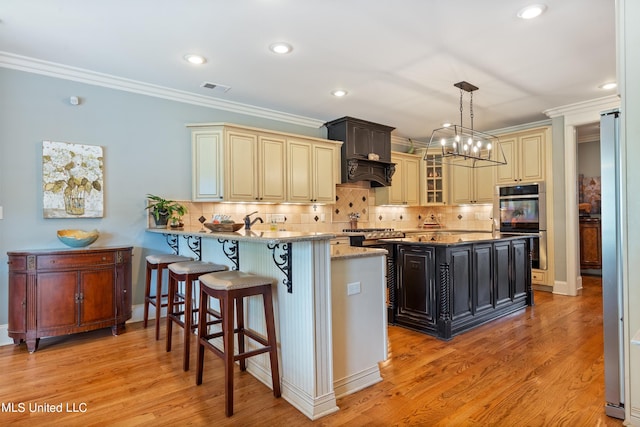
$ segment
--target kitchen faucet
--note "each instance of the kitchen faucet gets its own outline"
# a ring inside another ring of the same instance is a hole
[[[252,225],[257,221],[260,221],[260,223],[264,223],[263,219],[261,217],[257,217],[252,221],[251,222],[250,216],[254,214],[258,213],[258,211],[255,211],[245,216],[244,219],[245,230],[250,230]]]

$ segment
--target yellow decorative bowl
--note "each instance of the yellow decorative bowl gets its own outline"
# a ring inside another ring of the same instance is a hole
[[[73,247],[83,247],[87,246],[91,244],[97,240],[99,236],[98,230],[94,230],[88,231],[73,229],[67,229],[63,230],[57,230],[57,236],[61,242],[68,246]]]
[[[242,228],[245,225],[242,223],[204,223],[205,227],[214,232],[234,232]]]

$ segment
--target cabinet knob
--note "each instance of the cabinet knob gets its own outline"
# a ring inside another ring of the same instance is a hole
[[[104,262],[106,259],[106,257],[103,256],[102,259]]]

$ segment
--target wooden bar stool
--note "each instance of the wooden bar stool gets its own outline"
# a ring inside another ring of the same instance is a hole
[[[183,370],[188,372],[189,368],[190,348],[190,340],[191,332],[197,327],[198,323],[192,318],[199,310],[193,308],[193,287],[200,276],[208,273],[226,270],[226,266],[208,262],[196,261],[174,263],[169,265],[169,283],[167,307],[167,328],[166,351],[171,352],[172,326],[174,322],[184,329]],[[184,293],[180,293],[178,287],[178,282],[184,282]]]
[[[246,370],[246,359],[269,351],[272,380],[273,395],[277,398],[281,395],[277,354],[277,348],[272,298],[272,289],[273,279],[238,271],[226,271],[217,273],[206,274],[200,277],[200,302],[199,311],[204,314],[199,317],[196,385],[202,384],[204,353],[205,347],[224,360],[225,370],[225,411],[227,418],[233,414],[233,370],[235,361],[239,361],[241,371]],[[254,331],[244,327],[244,317],[243,298],[255,295],[262,295],[264,306],[267,340]],[[206,323],[209,310],[209,297],[219,299],[222,318],[222,331],[209,334]],[[263,347],[245,352],[245,337],[260,343]],[[223,336],[223,349],[216,348],[209,340]],[[239,353],[234,355],[234,334],[238,333],[238,349]],[[236,316],[236,328],[234,328],[234,301]]]
[[[167,294],[162,294],[162,281],[163,271],[167,268],[169,264],[177,262],[191,261],[193,258],[178,255],[168,254],[158,254],[156,255],[147,255],[146,260],[145,302],[144,309],[144,328],[147,327],[150,304],[154,306],[156,311],[155,320],[155,339],[159,341],[159,335],[161,311],[162,307],[167,307],[167,303],[162,298],[167,298]],[[155,295],[151,295],[151,278],[153,270],[156,270],[156,286]]]

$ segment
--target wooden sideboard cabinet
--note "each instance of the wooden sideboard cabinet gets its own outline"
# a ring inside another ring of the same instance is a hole
[[[29,352],[36,351],[40,338],[63,335],[110,327],[115,336],[124,331],[126,321],[132,317],[131,267],[132,247],[110,247],[106,248],[25,251],[8,252],[9,300],[8,334],[16,345],[25,340]]]
[[[602,269],[602,251],[601,228],[601,222],[599,218],[580,218],[579,224],[580,244],[580,269]]]

